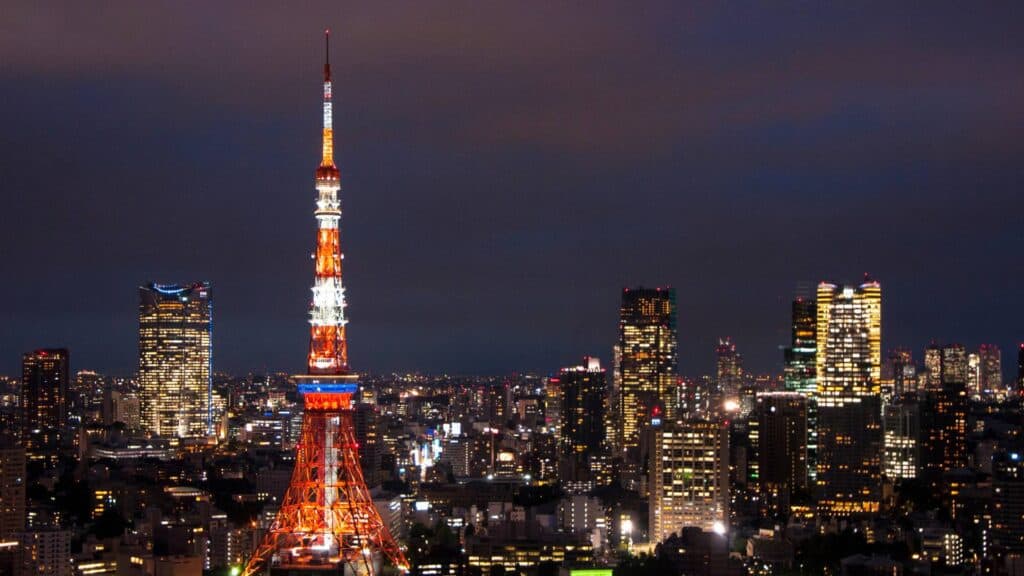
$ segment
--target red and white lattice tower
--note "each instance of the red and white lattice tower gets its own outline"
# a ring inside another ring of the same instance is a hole
[[[374,505],[362,474],[352,419],[352,397],[358,388],[358,376],[349,372],[345,328],[345,306],[339,233],[340,208],[338,193],[340,187],[339,172],[333,161],[332,85],[328,58],[324,66],[322,160],[316,172],[317,206],[315,213],[318,227],[315,260],[316,273],[310,314],[311,334],[307,374],[295,377],[304,400],[304,418],[296,454],[295,469],[275,520],[245,568],[245,576],[261,574],[330,574],[377,575],[388,565],[401,572],[407,571],[407,562]]]

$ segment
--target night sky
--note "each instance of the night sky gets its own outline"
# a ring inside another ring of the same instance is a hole
[[[212,281],[215,298],[214,363],[217,371],[302,370],[308,343],[307,310],[312,275],[314,170],[318,162],[323,28],[332,28],[337,161],[342,174],[342,229],[353,369],[464,373],[550,372],[588,353],[609,361],[623,285],[672,285],[678,292],[681,373],[694,375],[711,371],[715,338],[730,334],[753,371],[781,371],[781,346],[788,341],[789,303],[799,285],[826,279],[856,283],[868,271],[883,284],[883,347],[911,346],[917,355],[930,340],[1000,344],[1007,375],[1024,335],[1024,6],[1019,2],[910,2],[921,9],[893,7],[894,2],[647,3],[463,2],[298,3],[284,10],[259,2],[26,2],[5,6],[0,23],[0,302],[0,373],[17,374],[21,353],[40,346],[69,346],[74,366],[127,375],[136,368],[137,286],[146,282]]]

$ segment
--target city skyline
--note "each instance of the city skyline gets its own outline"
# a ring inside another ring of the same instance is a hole
[[[346,207],[362,215],[345,229],[353,343],[358,370],[416,370],[459,373],[552,372],[585,353],[609,360],[615,339],[617,295],[624,286],[673,286],[678,293],[680,373],[713,374],[717,338],[731,335],[751,372],[781,372],[795,285],[827,279],[854,284],[865,270],[887,285],[883,348],[921,349],[929,342],[996,343],[1008,356],[1022,337],[1013,311],[1022,272],[1013,265],[1022,222],[1018,141],[1011,130],[1022,118],[1014,64],[1020,56],[1002,6],[972,11],[896,8],[883,20],[852,8],[791,6],[770,11],[711,8],[681,12],[663,4],[635,13],[607,6],[578,21],[569,10],[419,8],[406,12],[354,6],[344,12],[320,6],[302,15],[211,7],[208,27],[192,27],[177,13],[124,5],[117,20],[70,5],[65,19],[49,17],[32,7],[18,7],[19,27],[1,41],[8,65],[0,78],[8,104],[0,113],[8,131],[2,145],[7,224],[1,232],[6,276],[28,275],[32,282],[7,283],[0,295],[15,306],[0,338],[0,373],[17,374],[19,354],[40,347],[69,347],[77,367],[127,375],[134,367],[135,286],[159,279],[207,279],[218,289],[215,371],[301,370],[308,287],[299,281],[308,259],[308,237],[277,233],[304,225],[318,84],[309,80],[321,53],[310,32],[335,27],[340,101],[335,110]],[[153,212],[151,204],[176,193],[180,200]],[[52,253],[63,256],[63,266],[44,265]]]
[[[330,21],[339,8],[278,15],[262,7],[222,22],[218,5],[200,21],[190,10],[128,4],[24,10],[0,50],[11,49],[14,75],[0,70],[0,88],[16,86],[9,145],[0,137],[0,187],[13,189],[11,281],[0,286],[11,313],[0,347],[22,346],[20,378],[0,374],[0,574],[164,576],[429,576],[926,574],[1013,576],[1024,567],[1024,348],[1015,311],[1024,270],[998,267],[1019,253],[1018,98],[1010,48],[1013,29],[1002,22],[940,7],[924,11],[798,5],[793,9],[601,4],[586,12],[538,3],[536,11],[474,3],[351,8],[341,29],[319,28],[317,101],[304,101],[306,59],[288,40],[315,15]],[[306,116],[283,109],[295,105],[317,111],[318,151],[291,138]],[[135,323],[105,312],[133,274]],[[137,370],[111,370],[95,358],[117,363],[123,330],[134,337]],[[33,27],[69,34],[44,50],[24,52]],[[34,147],[49,155],[44,177],[27,191]],[[305,195],[292,190],[292,155],[302,152]],[[293,306],[293,280],[303,280],[306,306]],[[292,203],[306,206],[302,223],[291,220]],[[51,104],[38,121],[24,109]],[[292,258],[301,238],[310,258]],[[263,25],[264,37],[235,36]]]

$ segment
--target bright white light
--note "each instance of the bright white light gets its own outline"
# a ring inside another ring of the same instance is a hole
[[[720,521],[715,521],[712,526],[712,530],[715,534],[722,535],[726,534],[726,528],[724,524]]]
[[[632,534],[633,530],[633,523],[631,519],[625,519],[621,521],[620,531],[622,535],[627,535]]]
[[[739,402],[734,399],[728,399],[724,401],[723,407],[726,412],[734,412],[739,410],[740,406]]]

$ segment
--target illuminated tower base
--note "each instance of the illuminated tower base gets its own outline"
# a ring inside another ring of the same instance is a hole
[[[373,503],[362,474],[352,420],[351,398],[357,387],[355,376],[297,376],[305,404],[302,431],[296,451],[295,469],[276,519],[244,571],[245,576],[287,574],[374,575],[406,572],[407,563],[402,552],[393,539]]]

